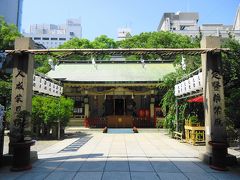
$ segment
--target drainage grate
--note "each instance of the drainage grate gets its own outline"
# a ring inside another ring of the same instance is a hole
[[[92,137],[82,137],[84,138],[80,138],[68,146],[66,147],[62,150],[59,152],[71,152],[76,151],[82,146],[89,141]]]

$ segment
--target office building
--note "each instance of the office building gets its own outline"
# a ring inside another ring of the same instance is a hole
[[[225,38],[229,37],[231,35],[239,40],[240,36],[240,22],[239,18],[240,14],[238,9],[237,17],[236,15],[235,25],[211,24],[203,24],[199,26],[198,24],[199,18],[199,14],[195,12],[190,12],[164,13],[162,18],[157,29],[157,31],[170,31],[179,34],[186,35],[191,37],[210,36],[217,36]]]
[[[3,16],[5,20],[8,24],[15,24],[18,28],[19,32],[21,29],[22,11],[23,0],[1,0],[0,3],[0,16]]]
[[[55,48],[67,41],[73,38],[81,38],[82,36],[82,30],[81,23],[79,19],[68,19],[64,25],[46,24],[32,24],[30,27],[30,32],[28,33],[24,33],[25,38],[26,37],[31,37],[35,42],[43,45],[47,48]]]

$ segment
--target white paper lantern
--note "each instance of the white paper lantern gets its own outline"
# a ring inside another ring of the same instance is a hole
[[[203,87],[203,73],[201,72],[198,74],[199,78],[199,84],[201,90]]]
[[[176,84],[175,87],[175,95],[176,97],[181,95],[181,84]]]
[[[187,87],[185,86],[187,86],[186,81],[181,82],[183,83],[183,92],[181,93],[186,94],[187,93],[186,90]]]
[[[176,85],[179,85],[177,86],[178,88],[178,96],[182,95],[181,94],[181,84],[180,83]]]
[[[186,92],[189,93],[191,92],[190,81],[190,79],[185,80],[186,82]]]
[[[186,80],[184,80],[185,90],[186,90],[185,93],[188,93],[188,88],[189,90],[188,85],[188,81]]]
[[[189,80],[189,84],[190,92],[194,91],[195,85],[193,77],[190,77]]]
[[[193,76],[195,84],[195,89],[194,90],[196,91],[200,89],[199,80],[199,76],[197,75],[195,75]]]
[[[177,96],[178,96],[178,87],[177,83],[174,87],[174,95]]]
[[[179,96],[183,95],[183,82],[182,82],[180,83],[179,84],[179,89],[180,91]]]

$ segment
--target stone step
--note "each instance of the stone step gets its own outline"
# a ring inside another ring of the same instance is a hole
[[[84,119],[80,118],[71,118],[69,121],[68,126],[84,126]]]

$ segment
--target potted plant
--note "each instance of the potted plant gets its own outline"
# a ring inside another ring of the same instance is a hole
[[[10,146],[12,150],[13,158],[11,171],[20,171],[27,170],[32,168],[30,161],[30,147],[35,144],[35,141],[31,140],[30,136],[26,135],[30,135],[26,130],[29,121],[28,118],[30,117],[30,113],[28,111],[24,110],[18,113],[15,120],[14,120],[9,136],[10,134]]]
[[[189,116],[188,121],[189,125],[192,126],[199,126],[198,117],[194,115],[190,115],[192,116]]]

